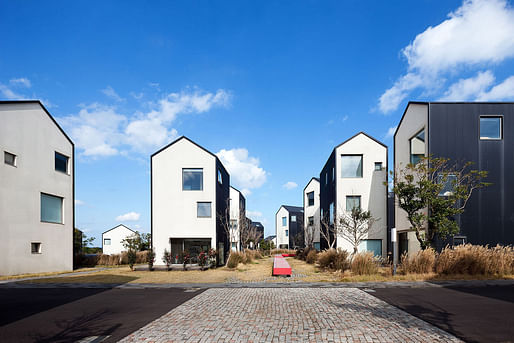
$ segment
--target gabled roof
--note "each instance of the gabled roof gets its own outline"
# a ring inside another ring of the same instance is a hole
[[[317,177],[312,177],[306,185],[303,190],[304,192],[305,190],[313,180],[319,183],[320,183],[320,179]]]
[[[40,100],[2,100],[1,102],[0,100],[0,105],[3,104],[37,104],[41,106],[41,107],[48,116],[56,126],[59,130],[72,145],[73,146],[75,145],[74,144],[70,137],[69,137],[53,117],[41,102]]]
[[[137,232],[133,230],[123,224],[118,224],[120,225],[117,225],[114,227],[102,233],[102,235],[121,226],[124,227],[129,230],[135,233]]]
[[[263,227],[262,223],[260,222],[255,222],[253,220],[251,224],[257,227]]]
[[[284,208],[289,212],[303,212],[303,207],[295,206],[285,205],[280,206]],[[280,211],[280,208],[279,209]]]
[[[343,142],[335,147],[334,150],[350,141],[358,136],[362,134],[379,144],[387,148],[387,145],[386,145],[380,141],[373,137],[362,131],[361,131]]]

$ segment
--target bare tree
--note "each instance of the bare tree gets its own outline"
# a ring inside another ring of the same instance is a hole
[[[305,233],[303,229],[304,228],[299,228],[297,232],[290,238],[292,238],[293,246],[294,248],[301,247],[305,244]]]
[[[359,207],[354,207],[351,212],[349,211],[337,211],[342,214],[336,218],[336,230],[339,235],[353,246],[353,254],[357,254],[359,244],[365,239],[372,228],[374,222],[378,220],[378,218],[374,218],[369,211],[364,211]]]
[[[313,247],[315,235],[315,227],[312,225],[308,225],[305,229],[305,234],[304,232],[305,240],[305,246],[308,247]]]
[[[326,241],[328,246],[330,249],[334,248],[337,238],[337,226],[330,222],[330,220],[326,217],[325,217],[321,220],[320,233],[321,237]]]
[[[229,239],[229,245],[233,244],[231,243],[235,241],[236,241],[236,233],[237,227],[234,228],[232,224],[230,213],[230,199],[227,199],[227,206],[226,206],[224,211],[218,211],[217,216],[218,220],[219,220],[226,235]],[[232,251],[231,246],[229,248],[229,256]]]
[[[243,216],[241,217],[244,219],[240,219],[240,233],[241,241],[246,249],[249,247],[251,242],[256,246],[259,241],[263,238],[261,232],[255,226],[251,224],[250,220]]]

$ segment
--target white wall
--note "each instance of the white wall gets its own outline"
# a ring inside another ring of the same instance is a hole
[[[152,206],[153,244],[156,254],[156,265],[163,265],[162,258],[165,249],[170,250],[169,238],[211,238],[211,247],[216,249],[216,184],[217,174],[215,157],[184,138],[152,157]],[[182,168],[203,168],[203,191],[182,191]],[[197,218],[197,202],[211,202],[211,218]]]
[[[310,216],[314,217],[314,243],[320,243],[320,185],[319,181],[312,178],[304,190],[303,194],[304,200],[304,229],[306,230],[308,227],[308,219]],[[308,199],[307,194],[314,191],[314,206],[308,206]]]
[[[231,248],[232,250],[239,251],[240,249],[240,223],[241,217],[244,218],[247,216],[241,214],[240,201],[241,193],[236,189],[230,186],[230,221],[235,220],[237,226],[235,229],[231,229],[231,245],[232,247],[232,243],[236,243],[236,248]]]
[[[284,207],[280,207],[279,211],[276,214],[275,224],[276,226],[276,246],[278,249],[281,244],[286,244],[289,248],[289,236],[285,236],[285,230],[289,230],[289,213]],[[286,217],[286,226],[282,226],[282,217]]]
[[[74,204],[73,193],[73,146],[44,111],[38,103],[20,103],[16,104],[0,104],[0,254],[0,275],[73,270],[73,208]],[[63,224],[47,223],[41,222],[40,204],[41,192],[63,197]],[[55,150],[69,157],[69,175],[55,170]],[[17,166],[13,167],[4,163],[4,150],[17,155]],[[41,254],[31,254],[31,242],[41,242]]]
[[[112,254],[118,254],[126,250],[122,243],[124,239],[136,233],[125,226],[121,224],[112,229],[107,231],[102,234],[102,248],[103,254],[111,255]],[[105,239],[111,239],[111,245],[105,245]]]
[[[379,219],[374,224],[367,236],[367,239],[382,239],[382,256],[386,258],[387,250],[387,196],[386,187],[384,184],[387,178],[387,148],[365,135],[361,133],[336,149],[336,168],[335,172],[336,176],[336,206],[335,211],[346,211],[346,196],[351,195],[361,195],[361,207],[363,210],[370,211],[372,216]],[[362,164],[362,178],[341,178],[341,155],[359,155],[363,155]],[[353,246],[341,237],[337,237],[337,246],[352,253],[353,251]],[[382,171],[375,171],[375,162],[382,162]]]

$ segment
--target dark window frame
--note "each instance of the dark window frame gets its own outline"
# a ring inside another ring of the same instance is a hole
[[[305,195],[307,195],[307,206],[310,207],[315,205],[315,196],[314,191],[310,192],[309,192]],[[310,196],[312,193],[312,202],[311,204],[311,200]]]
[[[8,165],[16,168],[17,166],[17,155],[9,152],[8,151],[4,151],[4,164],[6,164]],[[6,157],[8,156],[12,156],[13,158],[13,162],[12,164],[7,162]]]
[[[362,196],[360,195],[347,195],[345,198],[345,210],[349,212],[353,210],[354,209],[348,209],[348,198],[358,198],[359,200],[359,209],[362,209]]]
[[[70,175],[69,161],[70,160],[69,156],[68,156],[57,151],[55,151],[54,158],[54,170],[62,173],[68,175]],[[65,171],[58,169],[57,163],[58,161],[58,157],[63,157],[65,160]]]
[[[426,155],[427,146],[426,145],[426,131],[424,126],[423,128],[419,130],[408,140],[409,144],[409,163],[413,164],[417,164],[419,161],[419,160],[415,163],[413,163],[412,156],[413,156],[412,149],[412,140],[418,136],[421,132],[424,132],[424,148],[423,157],[427,156]]]
[[[40,242],[31,242],[31,254],[42,254],[42,243]],[[34,247],[37,247],[37,249],[34,249]]]

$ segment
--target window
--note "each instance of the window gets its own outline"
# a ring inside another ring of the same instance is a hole
[[[502,140],[502,117],[486,116],[480,116],[480,139],[487,140],[487,139],[496,140]]]
[[[31,253],[34,254],[41,254],[41,243],[37,242],[32,242],[31,245]]]
[[[313,226],[314,224],[314,218],[315,217],[312,216],[308,217],[308,224],[309,226]]]
[[[62,216],[62,212],[63,198],[43,193],[41,193],[41,222],[59,223],[63,224]]]
[[[288,237],[289,231],[287,230],[285,230],[285,236]]]
[[[57,152],[55,152],[55,170],[58,171],[68,174],[68,162],[69,158],[66,156]]]
[[[211,202],[198,202],[197,205],[197,217],[211,217]]]
[[[466,236],[454,236],[453,239],[453,244],[454,246],[458,245],[462,245],[466,244]]]
[[[4,163],[12,166],[16,166],[16,155],[12,154],[8,152],[4,151]]]
[[[183,169],[183,190],[203,190],[203,169]]]
[[[455,186],[457,181],[457,176],[453,174],[449,174],[447,175],[438,175],[438,183],[440,184],[444,183],[443,187],[441,189],[439,194],[437,195],[447,197],[452,195]]]
[[[410,162],[411,164],[415,164],[419,162],[425,155],[425,132],[423,128],[421,131],[417,133],[414,137],[410,139]]]
[[[380,239],[366,239],[361,241],[358,247],[358,251],[361,252],[370,251],[368,252],[373,252],[374,256],[382,256],[382,240]]]
[[[332,203],[334,202],[330,203],[329,208],[329,222],[330,224],[334,224],[334,203]]]
[[[291,216],[291,222],[296,222],[296,216]]]
[[[341,176],[344,178],[362,178],[362,163],[363,155],[341,155]]]
[[[314,192],[309,192],[308,194],[307,192],[308,206],[313,206],[314,204]]]
[[[375,162],[375,171],[382,171],[382,162]]]
[[[111,239],[109,238],[105,238],[104,241],[104,245],[111,245]]]
[[[355,208],[361,208],[361,196],[346,196],[346,209],[347,211],[351,211]]]
[[[287,218],[286,217],[282,217],[282,226],[287,226]]]
[[[325,184],[328,185],[328,171],[325,175]]]
[[[335,178],[335,169],[333,166],[332,171],[332,182]]]
[[[222,184],[223,182],[222,174],[220,170],[218,169],[217,173],[217,177],[218,183]]]

